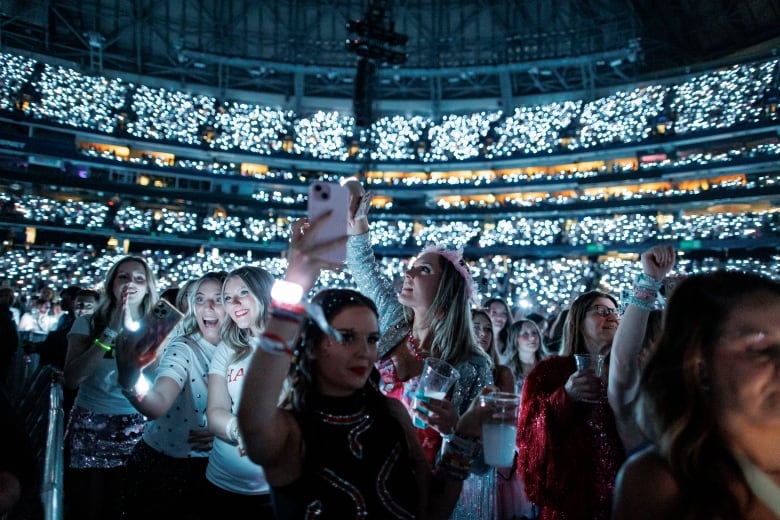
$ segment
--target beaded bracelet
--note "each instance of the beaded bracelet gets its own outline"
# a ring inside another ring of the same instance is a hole
[[[480,445],[479,439],[467,437],[461,434],[456,433],[444,439],[442,447],[442,452],[437,464],[437,470],[447,476],[456,480],[464,480],[468,477],[471,470],[472,461],[479,451]]]
[[[112,329],[108,327],[106,327],[103,331],[101,335],[103,337],[110,341],[110,340],[114,340],[119,336],[119,332]]]
[[[260,337],[254,341],[256,346],[266,352],[275,355],[283,355],[294,356],[294,348],[291,347],[284,338],[274,333],[266,331],[262,333]]]
[[[636,278],[634,286],[626,299],[626,303],[630,304],[645,310],[652,311],[655,307],[655,301],[659,290],[663,282],[659,282],[643,273],[640,273]]]

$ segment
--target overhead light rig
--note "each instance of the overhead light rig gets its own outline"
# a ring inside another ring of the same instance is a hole
[[[402,50],[395,49],[406,46],[408,36],[395,31],[391,8],[391,2],[386,0],[375,0],[370,2],[364,18],[347,21],[346,30],[355,35],[346,40],[346,49],[359,57],[357,68],[353,105],[356,126],[363,128],[369,127],[373,121],[373,94],[377,67],[383,64],[398,66],[407,62],[408,54]]]
[[[362,58],[373,60],[379,63],[386,63],[392,65],[400,65],[406,63],[409,54],[401,50],[396,50],[392,47],[404,47],[408,40],[408,36],[394,31],[394,23],[391,17],[391,9],[390,2],[377,0],[370,3],[363,19],[356,19],[348,21],[346,25],[347,31],[355,35],[346,41],[346,47],[348,51],[356,54]]]

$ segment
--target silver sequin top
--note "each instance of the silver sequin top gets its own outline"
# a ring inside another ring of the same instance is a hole
[[[398,300],[396,292],[391,281],[381,271],[372,249],[369,232],[359,235],[349,236],[346,263],[358,290],[373,300],[377,306],[379,313],[379,324],[382,335],[378,344],[380,358],[386,356],[389,351],[405,339],[412,326],[404,319],[403,306]],[[484,386],[493,383],[492,372],[485,357],[474,355],[455,366],[460,374],[452,399],[453,405],[462,415]]]

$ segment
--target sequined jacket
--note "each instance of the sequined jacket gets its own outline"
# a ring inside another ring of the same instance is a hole
[[[404,317],[403,306],[397,299],[397,294],[390,280],[380,269],[373,252],[369,232],[360,235],[350,236],[347,249],[347,266],[359,291],[373,300],[377,306],[379,313],[379,324],[382,335],[378,345],[380,357],[384,357],[390,350],[406,338],[412,326]],[[486,358],[475,355],[455,366],[460,374],[453,393],[452,400],[453,407],[462,415],[484,386],[493,383],[492,372]]]
[[[606,398],[606,388],[598,403],[571,402],[564,389],[565,383],[576,368],[573,356],[554,356],[538,363],[527,376],[523,387],[522,408],[518,424],[518,469],[523,479],[529,499],[540,507],[540,520],[579,520],[609,519],[615,478],[618,470],[625,458],[625,453],[616,428],[614,416]]]

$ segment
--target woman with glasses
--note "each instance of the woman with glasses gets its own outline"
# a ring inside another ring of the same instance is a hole
[[[600,520],[609,518],[615,477],[626,456],[607,397],[607,371],[598,372],[592,368],[576,370],[574,354],[588,354],[595,358],[600,355],[608,356],[620,320],[616,298],[600,291],[589,291],[577,297],[571,306],[564,329],[561,355],[550,357],[538,363],[527,376],[523,388],[521,413],[518,425],[518,470],[521,474],[530,500],[539,507],[539,519]]]

